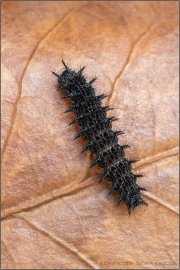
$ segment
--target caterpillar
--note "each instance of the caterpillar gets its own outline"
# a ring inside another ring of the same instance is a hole
[[[141,196],[140,191],[147,191],[147,189],[138,185],[136,179],[143,176],[140,174],[134,174],[132,171],[132,163],[136,162],[136,160],[129,160],[125,158],[125,149],[130,145],[122,145],[118,144],[118,136],[124,133],[121,131],[112,131],[112,122],[118,120],[115,116],[107,118],[107,111],[111,110],[111,106],[102,106],[101,103],[103,99],[107,97],[105,94],[95,95],[95,90],[92,86],[96,79],[95,77],[88,83],[83,75],[84,66],[77,72],[70,69],[62,59],[64,69],[61,75],[52,72],[58,79],[58,90],[62,90],[66,93],[63,98],[70,98],[72,106],[71,108],[65,111],[65,113],[74,112],[77,117],[69,125],[76,123],[81,126],[81,130],[75,139],[82,137],[88,141],[87,145],[83,148],[82,152],[89,150],[96,156],[90,168],[97,165],[103,169],[103,173],[99,183],[106,179],[112,184],[108,194],[112,193],[114,191],[118,192],[118,206],[122,200],[127,207],[129,216],[131,214],[131,210],[134,210],[137,206],[142,205],[148,206],[148,205]]]

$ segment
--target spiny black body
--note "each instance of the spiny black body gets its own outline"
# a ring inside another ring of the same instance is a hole
[[[84,151],[89,150],[97,156],[91,166],[97,165],[102,168],[103,168],[104,172],[100,182],[105,179],[111,182],[112,186],[109,192],[117,191],[119,194],[118,205],[123,199],[128,209],[128,213],[130,214],[131,210],[140,205],[148,205],[141,196],[140,191],[142,190],[146,191],[146,189],[139,186],[136,182],[137,178],[143,176],[141,175],[133,174],[131,164],[137,161],[133,160],[126,160],[124,149],[130,146],[126,145],[118,145],[118,135],[120,135],[124,132],[118,131],[112,131],[112,122],[118,120],[114,117],[107,118],[107,111],[111,109],[109,106],[103,107],[101,105],[101,100],[107,97],[104,95],[95,96],[95,91],[92,85],[96,78],[95,78],[88,83],[82,74],[84,67],[78,72],[73,71],[62,61],[65,68],[61,75],[52,72],[58,79],[59,86],[58,90],[64,90],[65,94],[64,98],[71,98],[72,108],[66,111],[67,112],[73,111],[78,116],[70,124],[78,123],[82,128],[77,138],[81,136],[89,141],[83,150]]]

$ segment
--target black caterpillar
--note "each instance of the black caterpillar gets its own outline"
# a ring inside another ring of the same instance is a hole
[[[139,205],[148,205],[141,196],[140,192],[141,190],[146,191],[146,188],[140,187],[136,182],[137,178],[143,176],[140,174],[134,174],[131,172],[132,168],[131,164],[137,161],[135,160],[126,160],[124,149],[130,146],[126,145],[118,145],[118,136],[124,133],[120,131],[112,131],[112,122],[118,119],[114,117],[107,118],[107,111],[111,109],[109,106],[101,107],[101,100],[107,97],[107,96],[103,94],[98,96],[95,95],[95,91],[92,85],[96,78],[95,78],[88,83],[82,73],[85,67],[84,67],[77,72],[73,71],[67,66],[63,60],[62,61],[65,69],[60,76],[54,72],[52,72],[58,79],[59,86],[58,90],[64,90],[65,92],[64,98],[71,98],[72,107],[65,112],[73,111],[77,115],[76,119],[71,122],[70,125],[75,123],[79,124],[82,128],[76,139],[81,136],[88,140],[89,142],[84,148],[82,152],[89,150],[97,156],[91,166],[97,165],[103,168],[104,172],[100,182],[105,179],[111,182],[112,186],[109,192],[117,191],[119,194],[118,205],[123,199],[127,207],[130,216],[131,209],[133,209]]]

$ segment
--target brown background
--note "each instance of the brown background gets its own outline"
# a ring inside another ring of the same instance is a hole
[[[25,2],[2,2],[2,219],[2,268],[15,269],[92,268],[145,269],[178,269],[178,97],[178,2]],[[120,129],[126,133],[119,138],[119,142],[131,144],[131,148],[126,150],[126,157],[138,159],[133,171],[146,175],[137,182],[149,190],[142,195],[150,207],[138,207],[129,218],[124,202],[117,208],[117,194],[107,195],[109,184],[105,182],[99,185],[98,182],[102,171],[96,167],[88,170],[93,158],[89,152],[80,154],[86,142],[82,139],[72,140],[80,129],[77,125],[67,126],[75,118],[72,113],[62,114],[69,107],[68,100],[62,100],[62,95],[56,91],[56,78],[51,74],[52,70],[58,73],[62,71],[62,57],[72,69],[78,70],[86,64],[85,74],[88,80],[98,76],[95,86],[97,94],[105,93],[109,97],[102,102],[111,105],[115,110],[109,112],[109,116],[114,115],[120,119],[113,124],[113,130]]]

